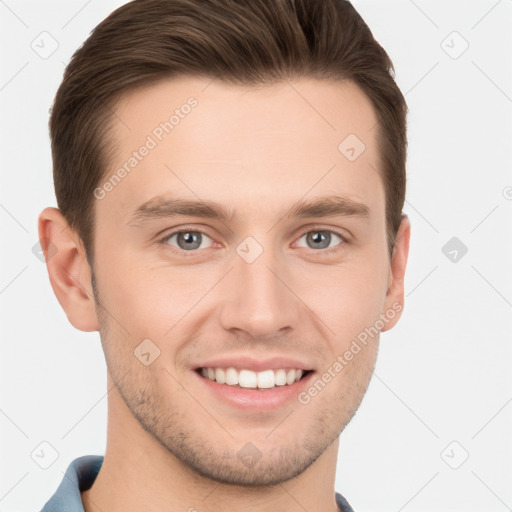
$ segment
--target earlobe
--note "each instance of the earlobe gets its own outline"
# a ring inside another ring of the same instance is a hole
[[[41,247],[44,253],[49,277],[52,288],[60,304],[72,325],[81,331],[94,331],[99,330],[91,281],[91,269],[85,255],[85,251],[76,233],[72,231],[59,208],[47,207],[40,214],[38,220],[38,232]]]
[[[388,288],[385,301],[385,308],[384,313],[393,311],[393,317],[385,326],[382,330],[382,332],[389,330],[397,323],[404,306],[404,280],[409,251],[410,233],[411,227],[408,217],[404,214],[398,230],[390,264],[390,274]]]

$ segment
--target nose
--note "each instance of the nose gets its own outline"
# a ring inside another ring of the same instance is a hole
[[[293,280],[292,273],[283,260],[270,249],[264,249],[258,257],[253,261],[244,257],[242,252],[234,254],[234,267],[224,282],[223,298],[220,319],[223,328],[231,331],[235,330],[242,331],[257,339],[262,339],[282,336],[285,332],[296,328],[300,317],[300,309],[301,303],[293,291]]]

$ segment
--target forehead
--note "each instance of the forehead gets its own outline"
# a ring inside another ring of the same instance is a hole
[[[115,208],[117,214],[127,213],[143,202],[158,194],[175,192],[182,197],[213,199],[232,203],[237,210],[261,214],[261,203],[247,204],[247,197],[266,202],[269,207],[282,201],[288,196],[295,202],[303,197],[339,193],[379,205],[383,198],[382,184],[377,170],[380,166],[376,137],[377,118],[370,101],[353,82],[305,79],[286,81],[264,86],[237,86],[206,78],[182,76],[140,89],[123,97],[116,106],[112,131],[115,154],[100,186],[110,179],[112,185],[98,208]]]

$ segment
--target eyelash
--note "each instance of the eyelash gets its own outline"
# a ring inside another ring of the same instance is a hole
[[[200,229],[194,228],[189,229],[185,227],[167,234],[164,238],[160,239],[159,242],[171,250],[174,254],[187,257],[194,257],[199,253],[199,249],[188,251],[182,250],[169,244],[168,241],[171,237],[177,234],[188,232],[200,233],[213,240],[206,232]],[[336,230],[330,229],[326,229],[319,227],[313,227],[302,233],[297,239],[298,240],[303,237],[303,236],[312,232],[326,232],[336,234],[342,241],[337,246],[330,248],[317,250],[311,249],[313,252],[325,254],[331,254],[337,252],[341,246],[346,245],[350,243],[346,234]]]

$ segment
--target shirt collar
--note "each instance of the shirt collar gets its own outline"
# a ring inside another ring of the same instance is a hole
[[[92,485],[101,467],[104,457],[95,455],[88,455],[74,459],[69,465],[62,481],[51,499],[46,503],[41,512],[84,512],[83,505],[81,499],[81,492],[89,489]]]

